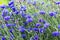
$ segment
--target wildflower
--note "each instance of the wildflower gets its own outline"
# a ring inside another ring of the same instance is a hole
[[[52,31],[52,36],[60,36],[60,32],[56,31],[54,31],[53,33]]]
[[[7,27],[11,27],[13,25],[11,24],[6,24]]]
[[[32,18],[28,18],[27,17],[26,22],[28,22],[28,23],[33,21],[33,19]]]
[[[20,11],[26,11],[27,7],[26,9],[26,6],[21,6],[20,9]]]
[[[22,34],[21,36],[22,38],[26,38],[26,34]]]
[[[31,27],[27,29],[29,33],[31,30],[32,32],[32,28]]]
[[[44,28],[40,28],[39,31],[41,33],[45,32],[44,31]]]
[[[19,12],[20,11],[15,11],[15,14],[18,14]]]
[[[22,26],[21,26],[17,29],[21,32],[25,32],[25,28]]]
[[[16,10],[16,9],[17,8],[13,7],[11,8],[14,13]]]
[[[33,28],[33,31],[38,32],[40,30],[37,28]]]
[[[2,16],[5,17],[7,14],[8,16],[8,10],[4,9],[2,12]]]
[[[31,18],[31,16],[29,15],[24,16],[27,18]]]
[[[41,18],[40,20],[39,18],[39,22],[44,23],[45,23],[45,20]]]
[[[44,3],[45,2],[40,3],[43,5]]]
[[[40,23],[36,23],[36,27],[38,27],[42,25]]]
[[[58,5],[60,4],[60,1],[56,2],[54,3]]]
[[[47,28],[51,25],[49,23],[45,23],[44,26],[44,28]]]
[[[36,1],[35,1],[31,4],[36,5]]]
[[[37,35],[35,35],[34,38],[34,40],[39,40],[39,36]]]
[[[6,40],[5,36],[4,38],[3,36],[1,40]]]
[[[59,30],[60,28],[60,23],[58,26]]]
[[[0,8],[4,8],[2,9],[6,8],[6,5],[1,5]]]
[[[50,12],[49,14],[51,17],[56,15],[56,13],[54,12]]]
[[[40,10],[42,11],[38,12],[43,15],[45,14],[45,11]]]
[[[5,20],[7,21],[10,20],[10,16],[5,16],[4,19]]]
[[[8,5],[10,6],[10,5],[14,4],[13,0],[12,2],[11,0]]]
[[[14,32],[13,31],[13,28],[9,30],[10,33]]]
[[[8,5],[10,8],[14,7],[14,1],[10,1],[8,4]]]

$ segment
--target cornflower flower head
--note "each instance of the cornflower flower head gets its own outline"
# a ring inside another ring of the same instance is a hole
[[[24,16],[27,18],[31,18],[31,16],[29,15]]]
[[[28,18],[27,17],[26,22],[31,23],[29,22],[33,22],[33,19],[32,18]]]
[[[21,36],[22,38],[26,38],[26,34],[22,34]]]
[[[44,26],[44,28],[47,28],[51,25],[49,23],[45,23]]]
[[[15,2],[11,1],[7,4],[10,6],[14,4],[14,3]]]
[[[52,31],[52,36],[60,36],[60,32],[56,31],[54,31],[53,33]]]
[[[56,12],[50,12],[49,14],[51,17],[56,16]]]
[[[4,17],[8,15],[8,10],[4,9],[3,8],[2,15]]]
[[[34,35],[34,40],[39,40],[39,36],[38,35]]]
[[[35,23],[37,24],[34,26],[38,27],[42,25],[40,23]]]
[[[38,12],[43,15],[45,14],[45,11],[40,10],[42,11]]]
[[[19,31],[23,33],[23,31],[24,33],[26,29],[22,26],[21,25],[18,29]]]
[[[54,3],[58,5],[60,4],[60,1],[56,2]]]
[[[44,28],[40,28],[39,31],[40,33],[44,33],[45,29]]]
[[[40,17],[39,22],[43,23],[47,22],[43,19],[41,18]]]
[[[10,20],[10,16],[5,16],[4,19],[5,20],[7,21]]]
[[[58,26],[58,29],[60,29],[60,23]]]
[[[33,28],[32,30],[36,32],[39,32],[39,28]]]
[[[5,36],[4,38],[3,36],[1,40],[6,40]]]

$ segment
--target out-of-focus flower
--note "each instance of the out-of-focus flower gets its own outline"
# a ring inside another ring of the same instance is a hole
[[[38,27],[42,25],[40,23],[35,23],[37,24],[34,26]]]
[[[18,27],[18,30],[21,32],[25,32],[25,28],[23,26],[19,26],[21,27]]]
[[[27,18],[26,21],[27,22],[29,23],[33,21],[33,19],[31,18]]]
[[[43,33],[45,31],[44,28],[40,28],[39,31],[41,33]]]
[[[42,11],[38,12],[43,15],[45,14],[45,11],[40,10]]]
[[[40,29],[36,28],[31,29],[36,32],[39,32],[39,30]]]
[[[7,21],[10,20],[10,16],[5,16],[4,19],[5,20]]]
[[[45,20],[41,18],[40,17],[39,22],[44,23],[45,23]]]
[[[58,29],[60,29],[60,23],[58,26]]]
[[[49,23],[45,23],[44,26],[44,28],[47,28],[51,25]]]
[[[56,16],[56,12],[50,12],[49,14],[52,18],[52,16]]]
[[[6,40],[5,36],[4,38],[3,36],[1,40]]]
[[[22,38],[26,38],[26,34],[22,34],[21,36]]]
[[[58,5],[60,4],[60,1],[56,2],[54,3]]]
[[[39,40],[39,36],[37,35],[35,35],[34,38],[34,40]]]
[[[8,10],[4,9],[2,12],[2,16],[5,17],[7,14],[8,16]]]
[[[60,36],[60,32],[56,31],[54,31],[53,33],[52,31],[52,36]]]

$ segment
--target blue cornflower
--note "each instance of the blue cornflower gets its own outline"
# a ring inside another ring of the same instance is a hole
[[[36,1],[35,1],[31,4],[36,5]]]
[[[11,27],[13,25],[11,24],[6,24],[7,27]]]
[[[18,14],[19,12],[20,11],[15,11],[15,14]]]
[[[2,12],[2,16],[5,17],[7,14],[8,16],[8,10],[4,9]]]
[[[0,31],[0,36],[2,36],[2,33]]]
[[[60,29],[60,23],[58,26],[58,29]]]
[[[8,31],[11,33],[15,30],[13,28]]]
[[[52,18],[52,16],[56,16],[56,12],[50,12],[49,14]]]
[[[8,5],[10,6],[10,5],[14,4],[13,0],[12,2],[11,0]]]
[[[37,35],[35,35],[34,38],[34,40],[39,40],[39,36]]]
[[[40,3],[43,5],[44,3],[45,2]]]
[[[25,26],[26,25],[29,24],[27,22],[23,22]]]
[[[4,25],[2,25],[1,28],[4,28]]]
[[[17,11],[15,7],[13,7],[11,8],[13,12]]]
[[[22,39],[23,38],[26,38],[26,34],[21,34]]]
[[[52,36],[60,36],[60,32],[56,31],[54,31],[53,33],[52,31]]]
[[[33,19],[32,18],[28,18],[27,17],[26,22],[28,22],[28,23],[33,21]]]
[[[0,8],[4,8],[2,9],[6,8],[6,5],[1,5]]]
[[[26,11],[27,7],[25,5],[20,7],[20,11]]]
[[[31,27],[27,29],[29,33],[31,30],[32,32],[32,28]]]
[[[47,22],[43,19],[41,18],[40,17],[39,22],[43,23]]]
[[[54,3],[58,5],[60,4],[60,1],[56,2]]]
[[[40,29],[36,28],[31,29],[36,32],[39,32],[39,30]]]
[[[45,32],[44,31],[44,28],[40,28],[39,31],[41,33]]]
[[[20,13],[23,18],[24,16],[24,19],[26,15],[23,11],[19,11],[22,13]]]
[[[31,18],[31,16],[29,15],[24,16],[27,18]]]
[[[45,23],[44,26],[44,28],[47,28],[51,25],[49,23]]]
[[[40,10],[42,11],[38,12],[43,15],[45,14],[45,11]]]
[[[23,26],[19,26],[21,27],[18,27],[18,30],[21,32],[25,32],[25,28]]]
[[[5,20],[7,21],[10,20],[10,16],[5,16],[4,19]]]
[[[3,36],[1,40],[6,40],[5,36],[4,38]]]
[[[38,27],[42,25],[40,23],[35,23],[37,24],[34,26]]]

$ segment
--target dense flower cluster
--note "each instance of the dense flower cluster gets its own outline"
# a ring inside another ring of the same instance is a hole
[[[9,5],[4,5],[0,6],[1,13],[0,11],[1,15],[0,13],[1,19],[0,20],[2,20],[0,23],[0,27],[1,25],[0,30],[0,40],[55,40],[55,38],[58,40],[60,39],[60,21],[59,17],[60,13],[56,12],[58,10],[54,11],[56,10],[52,11],[48,11],[47,13],[47,8],[51,7],[50,6],[46,8],[46,7],[45,8],[45,9],[42,7],[44,3],[44,7],[45,6],[48,6],[46,5],[45,4],[44,2],[39,3],[36,1],[30,2],[26,0],[22,1],[27,4],[24,5],[21,1],[21,4],[19,4],[20,2],[18,4],[14,1],[11,1],[7,4]],[[55,2],[55,4],[60,4],[60,2]]]

